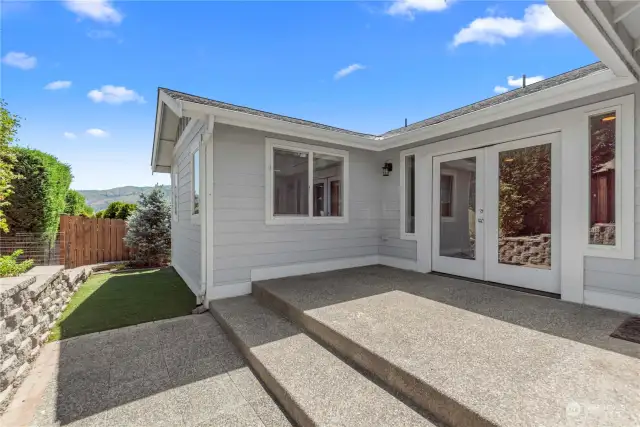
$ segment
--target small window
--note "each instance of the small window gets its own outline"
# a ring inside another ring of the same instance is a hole
[[[199,215],[199,201],[200,189],[199,176],[200,172],[199,159],[199,150],[195,150],[192,156],[192,215]]]
[[[440,179],[440,198],[441,204],[440,211],[441,217],[445,218],[449,218],[453,217],[453,192],[454,176],[446,174],[441,174]]]
[[[267,139],[267,223],[305,222],[318,223],[316,222],[346,221],[346,200],[348,153],[344,151],[312,146],[285,141]]]
[[[172,192],[172,211],[174,220],[178,221],[179,198],[179,196],[178,173],[173,173],[173,177],[172,183],[173,181]]]
[[[343,177],[343,170],[344,160],[342,157],[324,154],[314,153],[313,162],[314,195],[314,211],[313,213],[314,217],[332,216],[342,217],[342,193],[340,190]]]
[[[405,233],[411,234],[415,233],[415,155],[407,155],[404,159],[405,163],[404,168],[405,178],[404,176],[405,197],[404,201],[405,205]]]
[[[589,117],[590,151],[590,201],[589,244],[616,246],[616,184],[615,180],[616,174],[616,113],[614,111],[595,116]]]
[[[274,188],[274,215],[279,216],[308,216],[308,197],[309,153],[285,150],[279,148],[275,148],[273,154],[273,166],[274,172],[273,176]]]

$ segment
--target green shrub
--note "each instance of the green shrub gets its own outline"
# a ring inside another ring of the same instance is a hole
[[[33,260],[26,260],[18,263],[18,257],[24,252],[21,250],[17,250],[10,255],[0,256],[0,277],[9,277],[16,276],[25,272],[29,270],[33,265]]]
[[[104,211],[104,216],[102,217],[107,218],[114,219],[116,218],[118,213],[121,209],[124,204],[125,203],[118,201],[114,201],[116,202],[111,202],[108,206]]]
[[[119,219],[128,220],[130,216],[135,210],[137,208],[136,204],[132,203],[127,203],[119,201],[116,201],[109,204],[107,208],[103,212],[102,218]]]
[[[11,233],[20,232],[42,233],[45,238],[51,241],[58,229],[59,223],[59,216],[65,211],[65,200],[72,178],[70,167],[51,155],[34,149],[20,147],[12,149],[15,154],[16,160],[14,172],[24,177],[13,181],[14,191],[9,198],[10,205],[4,210]]]
[[[124,203],[123,205],[116,215],[116,219],[128,220],[132,213],[136,210],[137,206],[136,204],[130,203]]]
[[[102,210],[97,212],[96,211],[95,216],[97,218],[104,218],[104,216],[105,210]]]

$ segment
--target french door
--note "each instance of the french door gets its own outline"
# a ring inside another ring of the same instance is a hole
[[[433,162],[433,210],[432,269],[439,272],[555,293],[560,293],[559,273],[560,159],[559,134],[552,134],[434,157]]]

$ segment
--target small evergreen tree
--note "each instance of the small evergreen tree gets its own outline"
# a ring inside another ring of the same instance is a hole
[[[149,194],[141,194],[137,207],[129,219],[127,232],[124,238],[125,244],[133,250],[134,263],[141,265],[157,266],[166,264],[170,258],[171,246],[171,214],[170,207],[160,188],[156,186]]]

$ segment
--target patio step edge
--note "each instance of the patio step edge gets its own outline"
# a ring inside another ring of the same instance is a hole
[[[433,422],[381,388],[320,344],[308,336],[305,332],[285,318],[261,304],[251,295],[210,301],[210,312],[272,395],[294,421],[301,426],[345,425],[356,426],[374,425],[387,426],[406,425],[428,427],[435,427],[442,424]],[[300,387],[318,391],[314,396],[325,395],[323,388],[345,389],[344,400],[321,403],[309,397],[315,393],[301,392]],[[291,357],[287,360],[273,359],[279,353],[268,350],[273,344],[283,346]],[[375,424],[365,420],[370,412],[379,411],[381,418],[390,417]],[[262,330],[266,335],[273,334],[281,339],[255,339]],[[258,314],[238,320],[238,312],[243,310]],[[286,340],[290,337],[298,343],[305,344],[295,352],[296,344]],[[299,375],[301,369],[295,370],[302,362],[302,369],[308,371],[308,375]],[[367,399],[363,402],[358,393],[350,393],[361,390]],[[331,419],[327,418],[327,406],[331,406]],[[294,358],[301,358],[297,363],[291,363]]]
[[[259,282],[252,282],[252,294],[259,303],[284,316],[300,327],[308,334],[321,342],[338,355],[350,361],[365,371],[382,381],[388,388],[401,395],[435,418],[452,427],[502,427],[488,420],[442,392],[365,347],[360,345],[321,322],[308,315],[302,310],[281,298]]]

